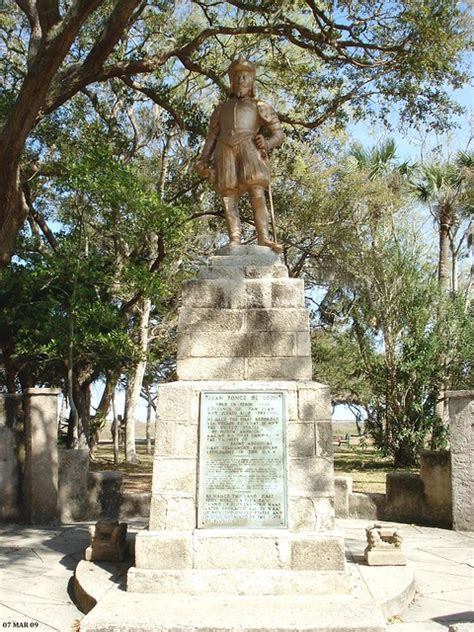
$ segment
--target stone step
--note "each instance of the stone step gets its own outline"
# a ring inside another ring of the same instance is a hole
[[[314,531],[292,532],[287,529],[247,529],[213,528],[209,529],[197,529],[193,532],[160,530],[156,531],[144,530],[137,534],[135,546],[135,563],[139,570],[209,570],[224,569],[252,571],[258,570],[277,571],[341,571],[345,571],[344,541],[342,535],[336,531]],[[302,459],[304,474],[307,462],[317,463],[316,459]],[[167,465],[170,460],[163,460],[163,466]]]
[[[227,358],[242,357],[246,358],[255,357],[280,357],[311,356],[310,336],[309,332],[249,332],[226,332],[179,334],[178,338],[177,355],[178,359],[187,358],[213,358],[222,357]]]
[[[274,380],[310,380],[312,376],[312,365],[311,356],[252,357],[214,358],[178,358],[177,365],[177,373],[179,381],[222,381],[235,380],[252,381],[263,380],[267,381]]]
[[[330,598],[308,595],[224,596],[220,594],[192,596],[185,594],[172,594],[156,595],[128,593],[112,589],[81,622],[81,632],[137,632],[216,632],[304,632],[384,632],[386,628],[384,618],[380,609],[373,605],[360,602],[348,596]]]
[[[191,333],[215,333],[232,332],[237,333],[250,332],[254,333],[261,332],[309,332],[309,314],[305,308],[272,308],[250,309],[224,309],[202,308],[180,308],[179,313],[178,330],[180,334]]]
[[[288,269],[283,264],[265,265],[249,265],[246,261],[242,261],[240,265],[222,265],[220,262],[219,265],[213,264],[205,267],[201,267],[199,271],[199,279],[215,279],[234,278],[239,277],[251,279],[262,278],[288,278]]]
[[[199,308],[232,309],[267,308],[304,308],[304,280],[295,278],[263,279],[227,278],[229,279],[201,279],[184,281],[182,285],[182,302],[184,307]]]
[[[214,255],[208,258],[210,263],[215,263],[222,265],[234,266],[243,261],[247,262],[251,265],[270,265],[282,262],[282,257],[267,247],[255,245],[232,245],[228,245],[216,251]]]

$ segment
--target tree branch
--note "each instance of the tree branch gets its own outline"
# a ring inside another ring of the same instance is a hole
[[[58,0],[36,0],[36,5],[37,7],[39,20],[41,27],[43,38],[46,38],[53,27],[60,21],[60,17]]]
[[[83,69],[90,68],[97,71],[103,64],[110,54],[123,34],[131,15],[136,7],[139,5],[141,0],[119,0],[115,6],[107,21],[106,25],[101,35],[87,56],[83,64]]]
[[[127,77],[122,77],[121,80],[129,87],[145,95],[155,103],[170,114],[176,122],[180,129],[191,131],[197,131],[185,121],[176,108],[172,105],[170,101],[158,94],[158,92],[139,83]]]
[[[32,229],[34,231],[33,224],[36,224],[41,230],[47,241],[53,250],[57,252],[59,248],[59,245],[54,235],[41,214],[34,210],[32,200],[30,187],[27,183],[23,183],[23,189],[24,197],[29,211],[28,216]]]
[[[166,254],[164,244],[164,239],[162,234],[160,233],[157,240],[157,255],[155,259],[149,268],[149,272],[152,273],[156,272],[159,268],[164,259]],[[120,311],[121,315],[123,316],[139,301],[143,294],[143,291],[138,291],[130,300],[126,302],[121,306]]]
[[[27,62],[28,68],[30,67],[37,54],[38,49],[41,41],[42,32],[36,5],[30,0],[16,0],[17,5],[22,9],[26,16],[30,25],[31,32],[28,44],[28,51]]]
[[[176,55],[186,69],[208,77],[221,89],[221,91],[225,94],[228,90],[226,85],[221,79],[218,74],[210,69],[206,69],[198,63],[192,61],[187,57],[181,54]]]
[[[323,113],[315,119],[311,121],[307,121],[300,119],[293,118],[287,115],[278,115],[281,121],[292,125],[296,125],[310,129],[315,129],[319,127],[334,114],[345,103],[349,101],[356,96],[360,97],[360,93],[361,87],[368,84],[374,80],[374,78],[370,78],[370,79],[358,85],[347,93],[338,97],[334,98]],[[367,98],[377,93],[376,91],[366,92],[363,98]]]
[[[113,78],[118,78],[122,79],[131,75],[148,73],[154,71],[166,62],[174,53],[174,48],[162,51],[159,55],[152,56],[143,59],[120,62],[103,66],[98,70],[91,66],[86,68],[79,64],[73,64],[69,66],[57,77],[52,87],[50,96],[46,99],[42,112],[47,115],[62,105],[78,92],[83,90],[90,84],[96,82],[103,82]]]

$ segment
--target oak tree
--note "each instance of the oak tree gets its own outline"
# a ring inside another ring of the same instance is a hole
[[[0,73],[3,78],[0,96],[0,262],[5,265],[11,259],[15,238],[29,213],[25,186],[41,167],[41,151],[32,140],[34,130],[82,93],[100,100],[100,83],[122,81],[130,90],[139,92],[170,113],[182,128],[200,132],[200,101],[224,88],[223,76],[231,58],[240,51],[265,63],[260,74],[260,86],[279,95],[281,120],[312,130],[330,120],[344,123],[350,115],[361,118],[371,112],[385,119],[396,104],[405,121],[423,120],[428,125],[445,125],[454,106],[446,91],[446,86],[459,87],[465,79],[461,58],[467,40],[466,8],[449,0],[400,0],[393,2],[341,1],[324,4],[313,0],[216,0],[95,0],[20,0],[4,3],[0,18],[1,55]],[[206,90],[183,102],[175,97],[175,89],[190,78]]]

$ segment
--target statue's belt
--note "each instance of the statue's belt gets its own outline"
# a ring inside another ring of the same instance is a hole
[[[250,130],[247,129],[243,130],[222,130],[218,138],[218,142],[225,144],[229,146],[234,146],[246,140],[251,139],[257,134],[257,130]]]

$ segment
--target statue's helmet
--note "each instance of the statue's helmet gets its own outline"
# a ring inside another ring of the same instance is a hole
[[[235,59],[228,68],[228,72],[230,80],[232,83],[233,76],[236,72],[241,71],[246,71],[250,73],[254,79],[256,72],[255,66],[251,62],[246,60],[241,54],[236,61]]]

